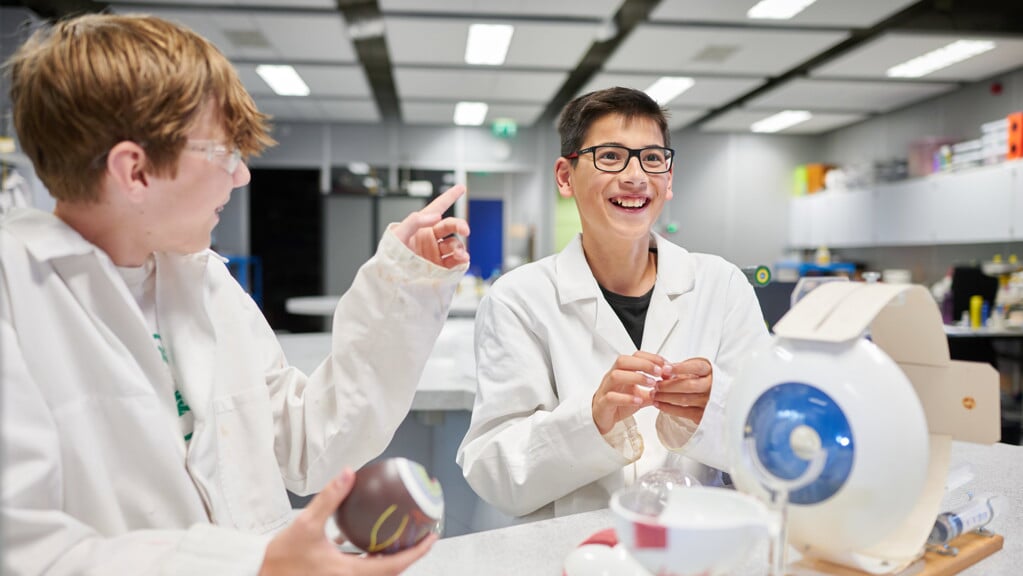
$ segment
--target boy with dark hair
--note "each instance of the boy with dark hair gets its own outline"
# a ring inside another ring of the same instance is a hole
[[[671,198],[674,155],[663,110],[645,92],[613,87],[581,96],[567,105],[560,118],[561,154],[553,169],[560,194],[576,199],[583,233],[560,253],[501,276],[481,303],[476,318],[477,394],[470,427],[457,455],[465,477],[481,497],[505,513],[535,519],[605,508],[612,491],[663,465],[669,451],[682,455],[683,467],[703,482],[712,482],[727,463],[723,435],[723,408],[729,385],[746,353],[768,335],[752,287],[738,268],[716,256],[690,253],[652,231],[665,203]]]

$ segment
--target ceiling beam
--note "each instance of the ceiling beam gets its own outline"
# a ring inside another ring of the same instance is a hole
[[[401,116],[387,43],[386,44],[384,24],[378,0],[336,0],[338,8],[343,15],[354,47],[367,78],[382,120],[401,122]]]
[[[612,34],[606,41],[595,40],[577,66],[568,76],[557,93],[549,102],[537,121],[537,124],[550,124],[559,116],[562,110],[605,64],[610,57],[639,24],[648,20],[650,14],[662,0],[625,0],[611,20],[610,30]]]

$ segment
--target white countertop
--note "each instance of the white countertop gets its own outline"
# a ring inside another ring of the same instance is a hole
[[[292,314],[318,316],[332,316],[337,306],[340,296],[326,295],[322,296],[309,296],[288,298],[285,302],[286,311]],[[456,298],[452,301],[448,314],[448,318],[474,318],[478,303],[478,298]]]
[[[424,369],[411,410],[418,411],[472,410],[476,390],[473,342],[474,320],[470,318],[449,318],[442,329]],[[330,333],[286,334],[278,335],[278,339],[290,364],[309,374],[326,359],[330,351]]]
[[[579,543],[597,531],[611,527],[611,518],[608,509],[440,540],[434,546],[430,553],[404,573],[409,576],[500,576],[504,575],[561,576],[564,559]],[[985,446],[955,442],[952,451],[952,464],[971,463],[977,476],[973,483],[977,492],[990,492],[1005,497],[1004,511],[989,527],[1006,538],[1002,550],[961,573],[970,576],[1018,574],[1023,560],[1023,447],[1000,444]],[[763,571],[753,570],[742,574],[767,574],[766,559]]]

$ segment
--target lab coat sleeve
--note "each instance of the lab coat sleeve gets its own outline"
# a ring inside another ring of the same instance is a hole
[[[2,438],[2,521],[4,533],[2,574],[26,575],[46,574],[50,576],[87,574],[192,575],[256,575],[261,566],[268,537],[246,534],[210,525],[197,525],[188,530],[166,531],[151,530],[131,532],[115,537],[103,537],[95,530],[62,510],[64,480],[60,463],[60,448],[55,417],[29,374],[9,312],[10,303],[5,299],[6,289],[0,276],[0,391],[3,395],[0,411]]]
[[[355,470],[382,452],[411,407],[420,376],[445,321],[453,293],[468,264],[447,270],[416,255],[387,229],[373,258],[361,267],[350,289],[342,296],[333,317],[331,355],[307,377],[294,367],[287,366],[274,335],[265,335],[278,360],[267,372],[275,420],[275,450],[287,488],[300,495],[318,491],[347,465]]]
[[[715,356],[707,359],[711,362],[713,378],[710,398],[699,426],[687,419],[660,413],[657,420],[658,438],[670,450],[679,452],[704,464],[720,470],[728,471],[728,461],[726,448],[725,407],[733,379],[750,353],[769,337],[759,304],[752,286],[739,269],[729,264],[730,269],[725,296],[724,317],[720,339]]]
[[[607,442],[597,429],[592,418],[591,395],[581,394],[559,399],[555,391],[550,360],[546,349],[530,326],[531,321],[523,308],[511,305],[491,293],[483,299],[477,311],[475,338],[478,388],[470,427],[457,454],[457,460],[467,481],[480,497],[506,514],[520,516],[530,513],[581,487],[619,470],[630,461]]]

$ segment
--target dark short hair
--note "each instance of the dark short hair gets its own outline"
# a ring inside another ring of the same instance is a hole
[[[656,122],[662,133],[664,147],[670,147],[670,135],[667,122],[667,111],[643,91],[622,87],[614,87],[588,93],[576,98],[567,104],[560,117],[558,126],[561,142],[561,156],[567,156],[579,150],[591,125],[600,118],[609,114],[619,114],[628,119],[639,118],[648,118]]]

